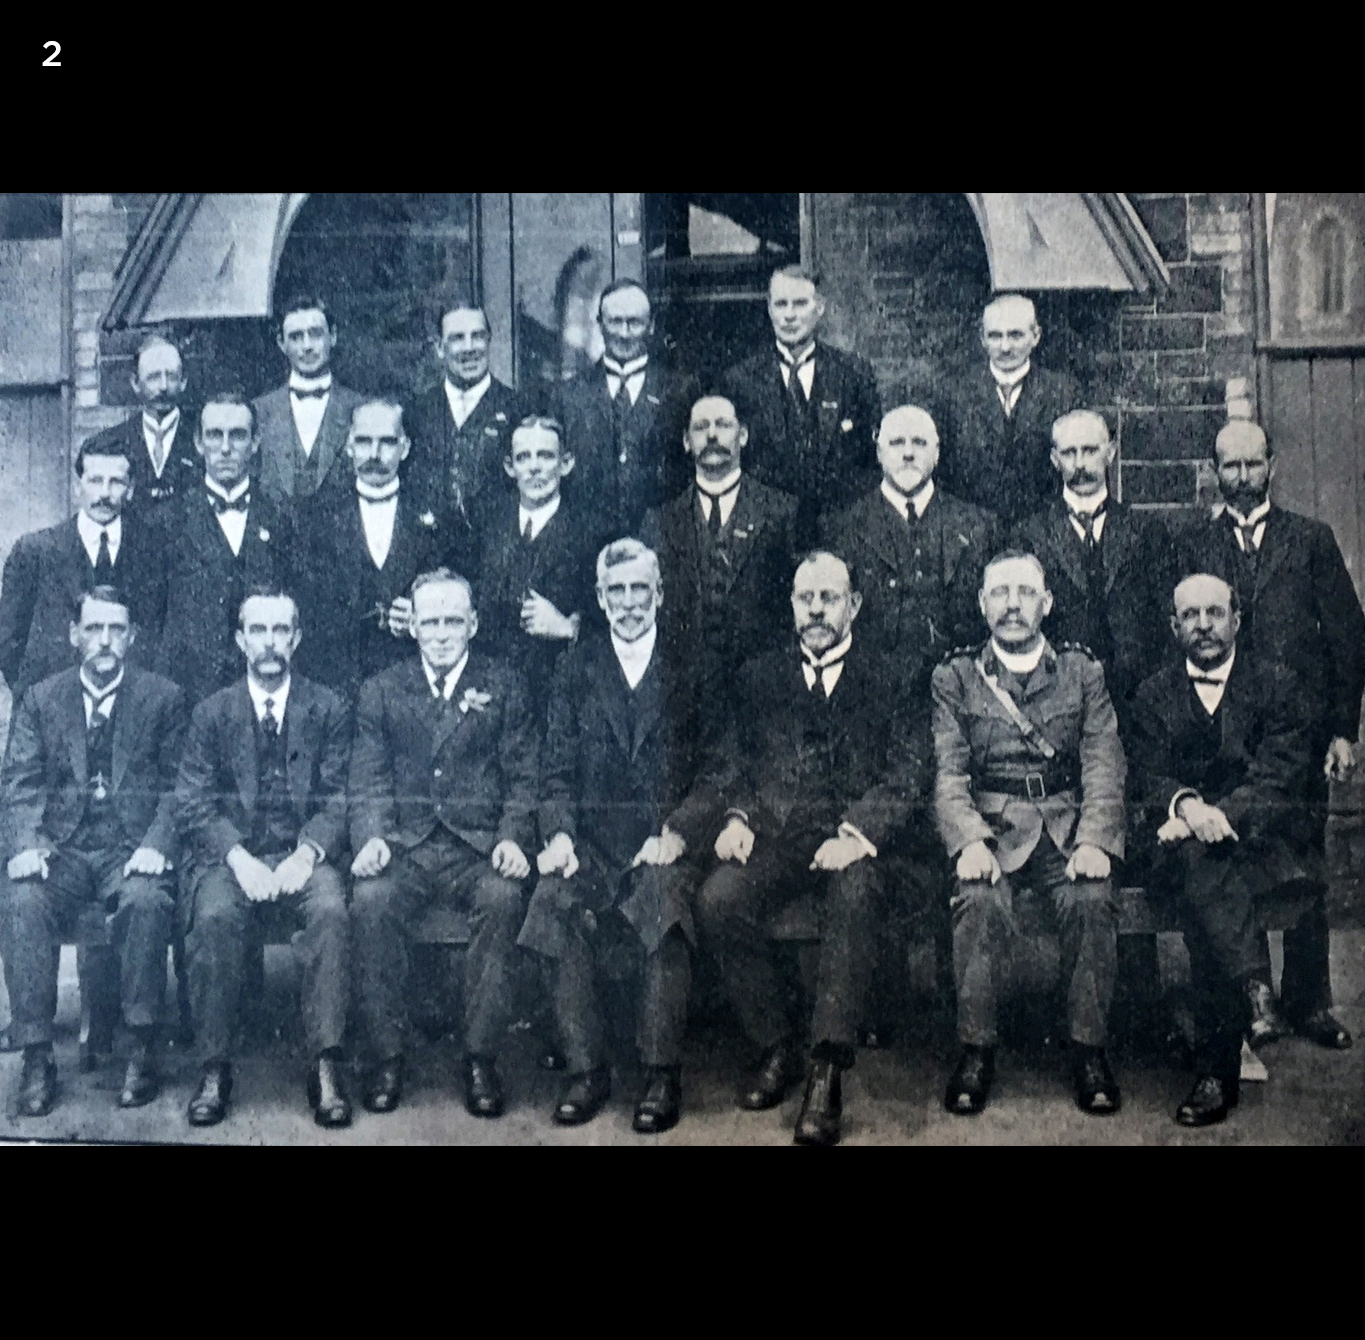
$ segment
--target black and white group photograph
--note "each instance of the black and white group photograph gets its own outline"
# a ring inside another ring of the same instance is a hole
[[[31,193],[0,195],[0,1143],[575,1146],[1324,1146],[1365,1144],[1365,611],[1365,193]]]

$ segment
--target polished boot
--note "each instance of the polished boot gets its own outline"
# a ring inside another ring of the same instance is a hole
[[[1275,1041],[1287,1035],[1290,1030],[1279,1014],[1273,990],[1268,983],[1253,978],[1248,980],[1246,988],[1251,1010],[1250,1040],[1253,1047]]]
[[[681,1098],[680,1068],[675,1066],[650,1068],[645,1087],[634,1111],[633,1128],[638,1133],[661,1134],[676,1125],[680,1117]]]
[[[976,1115],[986,1107],[994,1074],[994,1048],[966,1045],[946,1091],[945,1108],[956,1115]]]
[[[53,1108],[56,1098],[56,1067],[51,1048],[47,1046],[33,1046],[24,1048],[18,1107],[18,1114],[24,1116],[39,1117],[47,1115]]]
[[[1237,1079],[1228,1080],[1209,1075],[1201,1075],[1190,1093],[1177,1110],[1176,1120],[1179,1125],[1190,1127],[1203,1127],[1221,1122],[1226,1119],[1229,1110],[1237,1105],[1239,1097],[1239,1083]]]
[[[595,1117],[610,1096],[610,1070],[604,1066],[594,1070],[570,1076],[554,1111],[554,1120],[558,1125],[571,1126],[582,1125]]]
[[[404,1061],[402,1055],[389,1058],[373,1069],[368,1079],[363,1096],[363,1103],[367,1110],[376,1113],[387,1113],[393,1111],[401,1101],[404,1075]]]
[[[830,1060],[815,1060],[812,1064],[795,1130],[794,1142],[801,1145],[832,1146],[839,1142],[842,1111],[841,1068]]]
[[[782,1042],[766,1050],[757,1069],[747,1077],[739,1098],[739,1105],[746,1110],[758,1111],[773,1108],[781,1103],[788,1090],[800,1077],[800,1063],[790,1042]]]
[[[1349,1031],[1336,1020],[1329,1010],[1323,1009],[1309,1016],[1296,1027],[1295,1033],[1321,1046],[1331,1049],[1342,1050],[1349,1049],[1352,1045],[1353,1039]]]
[[[209,1062],[203,1069],[197,1091],[188,1106],[187,1114],[190,1124],[196,1126],[210,1126],[221,1122],[225,1117],[232,1088],[232,1076],[230,1064],[226,1062]]]
[[[1074,1062],[1077,1103],[1081,1111],[1095,1115],[1111,1115],[1120,1111],[1121,1095],[1102,1048],[1076,1044]]]
[[[483,1118],[495,1118],[501,1116],[504,1110],[504,1099],[501,1082],[492,1058],[472,1055],[466,1058],[464,1068],[465,1104],[467,1111],[472,1115]]]
[[[118,1099],[118,1105],[123,1108],[132,1108],[147,1105],[159,1095],[160,1083],[152,1038],[140,1038],[134,1045],[127,1064],[123,1086]]]
[[[308,1101],[313,1110],[315,1123],[323,1128],[341,1128],[351,1125],[352,1106],[343,1088],[335,1057],[323,1052],[309,1071],[306,1085]]]

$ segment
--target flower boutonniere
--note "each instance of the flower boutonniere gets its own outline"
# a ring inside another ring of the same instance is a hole
[[[419,518],[420,525],[427,527],[434,527],[436,523],[434,512],[428,511],[422,514]]]
[[[266,527],[260,527],[258,532],[260,541],[263,543],[269,543],[271,538],[271,533]]]
[[[466,689],[459,703],[459,709],[462,714],[466,714],[472,709],[478,712],[484,712],[492,700],[491,694],[482,692],[472,687]]]

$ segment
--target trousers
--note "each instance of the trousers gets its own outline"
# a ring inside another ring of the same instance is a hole
[[[1067,861],[1045,831],[1027,863],[1012,875],[1002,874],[998,883],[955,880],[952,902],[953,954],[959,1040],[964,1044],[991,1048],[998,1043],[997,1013],[1004,978],[1018,930],[1013,907],[1015,882],[1023,882],[1048,897],[1059,936],[1062,977],[1067,985],[1067,1016],[1070,1039],[1083,1045],[1103,1046],[1107,1039],[1108,1016],[1117,979],[1117,912],[1111,880],[1069,880],[1066,874]]]
[[[186,962],[197,1047],[203,1062],[231,1060],[233,1032],[240,1000],[252,919],[279,918],[302,929],[295,946],[302,964],[302,1015],[306,1045],[311,1056],[343,1045],[350,982],[351,933],[343,880],[333,865],[319,863],[301,892],[266,903],[251,903],[226,865],[212,865],[193,879],[186,909]],[[266,862],[274,867],[279,861],[270,856]]]
[[[5,882],[3,917],[3,956],[11,1013],[11,1042],[17,1046],[51,1044],[57,1004],[59,955],[62,939],[82,916],[101,920],[112,912],[110,928],[120,961],[120,989],[123,1020],[129,1028],[151,1028],[159,1022],[164,1008],[166,985],[166,957],[175,905],[173,875],[125,877],[121,871],[134,850],[130,846],[82,851],[66,850],[48,857],[49,877]]]
[[[1320,886],[1295,925],[1285,930],[1283,937],[1284,960],[1281,987],[1282,1012],[1291,1024],[1300,1024],[1310,1016],[1332,1006],[1330,975],[1330,937],[1326,907],[1326,887]],[[1252,944],[1251,976],[1267,983],[1271,982],[1272,972],[1268,936],[1263,932],[1254,936]]]
[[[440,827],[413,849],[394,849],[390,865],[378,876],[354,882],[352,912],[357,938],[358,1002],[366,1045],[374,1061],[384,1061],[402,1054],[408,1021],[407,994],[413,929],[427,908],[437,899],[446,898],[470,913],[472,936],[466,960],[465,1043],[468,1054],[495,1059],[509,1024],[515,986],[516,941],[524,912],[523,884],[497,874],[484,854]]]

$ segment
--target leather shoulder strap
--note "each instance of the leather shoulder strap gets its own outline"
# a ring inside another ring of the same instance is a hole
[[[1050,761],[1058,754],[1056,748],[1021,711],[1011,696],[999,683],[997,678],[986,671],[983,656],[979,656],[974,663],[982,679],[1005,710],[1028,744]]]

